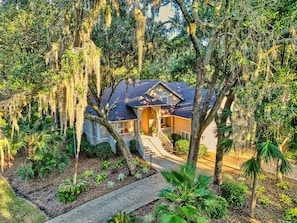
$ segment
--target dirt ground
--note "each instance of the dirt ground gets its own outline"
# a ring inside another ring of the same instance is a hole
[[[93,170],[95,175],[87,179],[88,185],[86,192],[82,193],[75,201],[69,204],[65,204],[59,201],[56,194],[58,185],[66,179],[70,178],[73,173],[74,166],[74,162],[71,163],[64,173],[54,172],[46,178],[40,179],[32,179],[24,182],[19,179],[16,174],[17,169],[25,162],[25,158],[21,156],[17,156],[13,162],[14,165],[10,168],[5,168],[3,175],[8,181],[18,196],[22,197],[30,201],[46,213],[51,218],[64,213],[80,205],[133,182],[137,180],[135,177],[127,177],[123,182],[116,179],[118,174],[121,173],[128,175],[128,169],[124,166],[114,174],[109,170],[104,170],[108,175],[108,179],[96,186],[94,183],[94,176],[103,171],[100,167],[101,161],[97,158],[87,158],[82,155],[80,158],[79,172],[80,177],[87,170]],[[270,200],[272,204],[266,205],[258,203],[256,210],[256,215],[255,219],[249,219],[250,189],[245,203],[241,208],[229,208],[229,215],[223,220],[211,222],[232,223],[243,223],[252,222],[275,223],[284,218],[286,208],[292,207],[296,207],[296,203],[286,204],[282,202],[280,198],[281,194],[287,194],[292,200],[297,198],[297,181],[287,178],[283,178],[290,183],[290,190],[283,190],[275,185],[274,175],[266,173],[266,179],[260,181],[259,185],[264,187],[264,193],[260,196],[267,196]],[[247,154],[230,154],[224,158],[224,174],[225,178],[232,178],[235,180],[242,176],[240,171],[240,167],[242,163],[251,156],[251,152]],[[211,152],[203,159],[199,159],[198,164],[198,168],[201,173],[213,174],[215,154]],[[135,211],[136,214],[141,217],[152,212],[155,203],[145,206]],[[115,181],[115,187],[111,189],[107,188],[107,181]],[[114,156],[111,160],[111,165],[121,158]],[[154,174],[155,170],[150,170],[149,174],[143,174],[144,177]],[[269,171],[274,169],[270,166],[265,166],[265,169]],[[246,183],[251,187],[251,183],[250,179],[246,179]],[[219,193],[216,187],[211,189]]]
[[[102,161],[97,158],[87,158],[81,154],[79,162],[79,169],[78,176],[82,176],[86,170],[93,170],[95,174],[87,179],[88,185],[86,191],[81,194],[71,203],[65,204],[59,201],[57,195],[57,188],[65,179],[69,179],[73,174],[74,168],[74,162],[73,160],[63,173],[56,171],[52,173],[46,178],[41,178],[31,179],[27,181],[22,181],[18,178],[16,173],[19,167],[23,165],[25,161],[25,156],[16,156],[11,168],[5,168],[3,175],[7,180],[17,195],[30,201],[46,213],[49,218],[53,218],[89,201],[101,196],[112,191],[129,184],[137,180],[135,177],[128,176],[129,171],[125,164],[117,172],[113,173],[111,169],[103,170],[99,167]],[[104,172],[108,175],[107,179],[102,182],[98,185],[94,185],[94,177],[98,174]],[[122,181],[117,180],[118,173],[124,173],[127,177]],[[110,189],[106,186],[108,181],[116,182],[114,188]],[[157,172],[152,169],[151,168],[148,174],[141,173],[144,178]],[[110,159],[111,165],[122,157],[114,156]],[[141,168],[139,166],[137,171],[141,172]]]

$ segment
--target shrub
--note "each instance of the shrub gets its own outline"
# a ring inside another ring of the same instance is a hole
[[[136,141],[137,140],[133,139],[131,140],[130,141],[130,145],[129,146],[130,152],[134,154],[138,152],[137,149],[136,145]]]
[[[96,157],[95,149],[96,151],[96,146],[91,144],[85,137],[82,137],[81,144],[81,151],[86,154],[87,157],[91,158]]]
[[[124,173],[120,173],[117,177],[117,180],[121,181],[125,179],[126,177]]]
[[[286,191],[290,189],[291,186],[289,182],[287,181],[281,181],[283,182],[276,183],[276,186],[281,188]]]
[[[287,205],[291,205],[292,201],[292,199],[287,195],[282,193],[281,195],[280,193],[280,201]]]
[[[261,195],[262,194],[265,192],[265,187],[261,185],[262,186],[259,186],[257,190],[257,194]]]
[[[107,178],[107,174],[104,172],[101,173],[95,176],[95,184],[98,185],[99,183]]]
[[[78,179],[76,184],[73,184],[72,180],[66,179],[63,183],[58,186],[58,197],[61,202],[65,203],[69,203],[76,199],[76,197],[86,189],[87,183],[86,181]]]
[[[134,165],[137,167],[140,165],[140,161],[138,157],[134,157],[136,158],[133,158]]]
[[[222,195],[227,201],[229,205],[234,206],[241,206],[243,205],[245,196],[247,192],[248,188],[244,183],[232,182],[230,182],[226,181],[228,182],[223,182],[221,186],[220,187]]]
[[[150,223],[154,221],[155,219],[154,215],[152,214],[148,214],[144,216],[143,217],[143,223]]]
[[[89,141],[83,139],[81,147],[81,151],[85,153],[87,157],[91,158],[95,157],[99,157],[99,158],[104,160],[108,159],[112,156],[112,152],[110,144],[107,142],[102,142],[96,145],[91,145]]]
[[[203,144],[200,144],[199,149],[198,156],[199,158],[203,158],[207,153],[208,151],[208,147]]]
[[[149,168],[144,166],[143,168],[142,166],[142,171],[144,174],[148,174],[149,172]]]
[[[106,169],[110,166],[110,162],[106,160],[103,162],[102,162],[100,166],[101,166],[101,169]]]
[[[107,188],[109,189],[114,188],[115,184],[116,183],[112,181],[108,181],[107,184]]]
[[[69,158],[67,154],[63,153],[59,150],[59,149],[55,148],[54,149],[47,151],[39,150],[34,154],[28,158],[29,165],[27,168],[23,167],[19,168],[18,172],[18,176],[23,180],[27,180],[29,178],[38,177],[42,178],[48,176],[53,170],[58,169],[62,172],[64,171],[67,166],[69,162]]]
[[[228,212],[228,203],[225,198],[224,198],[220,196],[216,196],[215,194],[215,202],[214,200],[212,208],[210,212],[210,217],[213,219],[220,219],[226,216]]]
[[[266,175],[262,173],[259,175],[259,180],[262,181],[266,180]]]
[[[223,175],[223,179],[226,181],[233,181],[234,179],[232,175],[228,173],[226,173]]]
[[[285,217],[286,219],[291,221],[292,222],[296,222],[297,220],[297,207],[293,208],[288,208],[285,213]]]
[[[94,172],[93,170],[86,170],[83,174],[83,178],[86,179],[90,177],[91,176],[93,176]]]
[[[96,156],[103,160],[107,160],[110,159],[113,153],[112,154],[112,149],[109,143],[107,142],[103,142],[96,145]]]
[[[267,205],[271,204],[271,200],[266,196],[261,196],[258,200],[259,203],[267,206]]]
[[[123,212],[119,212],[121,213],[118,213],[114,215],[113,215],[111,219],[106,222],[108,223],[138,223],[139,221],[136,217],[136,216],[130,213]]]
[[[176,149],[179,155],[184,155],[188,153],[189,147],[189,141],[187,140],[182,139],[177,141],[176,141],[175,145],[175,149]]]
[[[21,180],[26,181],[30,178],[34,177],[34,172],[32,168],[32,166],[26,167],[23,166],[19,168],[17,172],[17,174]]]
[[[142,174],[137,172],[135,175],[135,178],[138,180],[142,179]]]
[[[284,156],[288,159],[292,159],[296,161],[297,159],[297,152],[295,151],[288,151],[284,153]]]
[[[174,143],[181,139],[181,135],[174,133],[173,134],[172,132],[171,137],[173,141],[173,144],[176,144]]]

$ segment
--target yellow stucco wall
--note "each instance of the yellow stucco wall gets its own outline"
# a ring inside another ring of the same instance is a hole
[[[212,121],[208,127],[205,130],[202,135],[200,143],[206,145],[209,149],[209,151],[216,151],[217,139],[217,138],[215,135],[215,134],[217,127],[214,121]],[[174,117],[174,127],[173,132],[178,134],[181,135],[182,133],[182,131],[191,134],[191,120],[178,117]]]
[[[173,128],[174,133],[176,133],[180,135],[182,131],[186,132],[190,134],[191,132],[191,120],[187,119],[185,119],[178,117],[174,117],[174,130]]]

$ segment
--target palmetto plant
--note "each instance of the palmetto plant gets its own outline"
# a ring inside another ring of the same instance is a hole
[[[271,141],[267,140],[263,142],[256,145],[256,157],[253,157],[245,162],[243,165],[243,168],[246,176],[250,176],[253,178],[252,197],[250,208],[250,213],[251,217],[254,217],[254,212],[256,205],[256,194],[258,186],[258,177],[261,175],[262,171],[261,162],[263,161],[267,163],[272,161],[275,160],[275,161],[279,160],[281,161],[280,170],[282,174],[285,174],[289,172],[291,168],[291,166],[287,159],[284,156],[278,147],[274,145]]]
[[[162,190],[158,196],[162,198],[166,201],[155,208],[155,216],[159,219],[161,223],[179,222],[183,223],[184,222],[192,223],[190,222],[207,222],[205,217],[210,216],[215,210],[216,197],[209,191],[208,186],[211,180],[210,176],[200,175],[196,178],[195,171],[195,166],[188,164],[181,166],[179,171],[172,170],[169,172],[162,172],[162,174],[166,180],[171,186]]]

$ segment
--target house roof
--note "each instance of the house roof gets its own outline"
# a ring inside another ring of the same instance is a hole
[[[159,80],[140,80],[132,83],[128,83],[125,81],[120,82],[114,91],[110,99],[109,121],[133,120],[138,118],[134,112],[133,108],[141,107],[146,106],[162,106],[162,115],[173,115],[182,117],[187,118],[191,118],[195,88],[190,86],[186,83],[180,82],[172,82],[166,83]],[[152,89],[159,85],[161,85],[181,100],[177,105],[167,106],[163,102],[152,96],[148,94]],[[111,91],[110,87],[104,93],[102,101],[104,108],[106,104]],[[90,107],[88,106],[86,110],[87,114],[96,115],[95,111]],[[202,100],[206,97],[207,90],[202,91]]]

